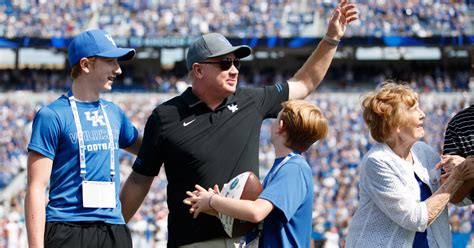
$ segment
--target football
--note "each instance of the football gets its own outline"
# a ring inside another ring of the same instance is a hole
[[[221,191],[222,196],[236,199],[249,200],[256,200],[262,191],[263,189],[258,177],[252,172],[245,172],[230,180],[228,183],[224,185]],[[233,238],[242,236],[249,232],[253,228],[259,224],[236,219],[232,217],[219,213],[219,217],[223,225],[226,232],[229,236]]]

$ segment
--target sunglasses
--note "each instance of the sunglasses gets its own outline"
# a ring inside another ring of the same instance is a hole
[[[239,59],[224,59],[220,61],[210,61],[198,62],[201,64],[217,64],[220,66],[221,70],[226,71],[230,69],[233,64],[237,69],[240,69],[241,63]]]

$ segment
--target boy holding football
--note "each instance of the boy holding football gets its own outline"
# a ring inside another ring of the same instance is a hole
[[[206,190],[197,184],[194,192],[187,191],[188,197],[182,202],[191,206],[190,211],[195,218],[202,212],[210,214],[218,212],[242,220],[257,223],[263,221],[263,227],[259,235],[259,247],[309,247],[312,227],[313,190],[312,171],[310,166],[300,154],[305,151],[315,142],[325,137],[328,132],[328,123],[319,108],[303,100],[292,100],[282,103],[283,109],[278,115],[277,120],[271,125],[271,140],[275,150],[276,159],[271,169],[263,181],[263,191],[255,201],[227,198],[218,194],[218,188]],[[248,244],[251,238],[249,233],[246,239]]]

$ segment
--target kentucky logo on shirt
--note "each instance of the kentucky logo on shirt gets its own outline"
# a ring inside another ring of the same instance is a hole
[[[233,113],[238,110],[238,108],[237,104],[231,104],[226,107]]]
[[[110,144],[108,140],[109,138],[107,130],[98,128],[95,129],[83,131],[83,136],[87,152],[93,152],[106,151],[112,149],[119,149],[118,139],[114,141],[114,144]],[[70,141],[75,144],[78,142],[77,135],[77,131],[69,134]],[[112,129],[113,137],[119,137],[120,130],[116,129]]]
[[[105,126],[104,117],[103,115],[99,115],[99,111],[97,109],[96,111],[89,112],[91,111],[84,112],[87,121],[92,121],[92,126],[96,126],[100,125],[101,126]],[[91,114],[92,112],[92,116]]]

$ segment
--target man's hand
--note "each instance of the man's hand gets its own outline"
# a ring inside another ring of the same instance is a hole
[[[461,180],[465,182],[461,186],[451,198],[450,202],[455,204],[461,202],[466,197],[467,197],[474,188],[474,157],[472,156],[466,158],[462,163],[456,164],[460,161],[453,162],[454,166],[448,166],[446,174],[441,176],[441,183],[445,183],[447,177],[453,177],[454,180]],[[449,163],[448,161],[444,163]]]
[[[474,179],[474,156],[469,156],[471,157],[466,158],[463,162],[448,169],[451,174],[450,177],[453,177],[453,179],[463,181]]]
[[[441,169],[441,167],[444,171],[444,172],[449,174],[453,168],[459,165],[463,162],[464,162],[465,158],[462,157],[457,155],[442,155],[441,158],[442,158],[440,162],[437,163],[435,167],[437,169]]]
[[[358,12],[355,4],[349,4],[347,0],[341,0],[338,6],[333,12],[331,16],[326,34],[330,38],[336,40],[340,40],[344,34],[346,30],[348,24],[358,19]]]

